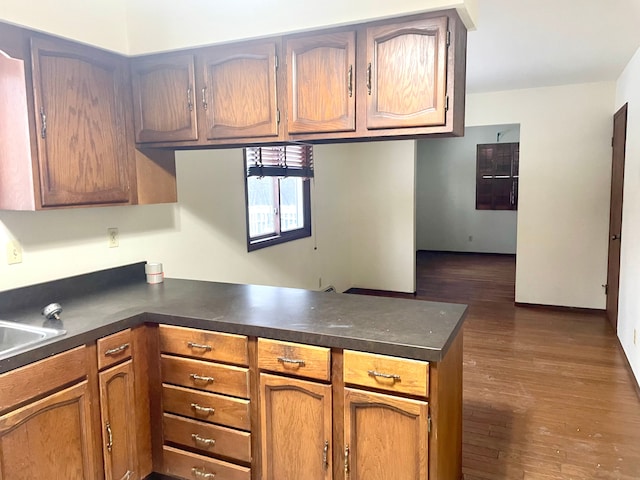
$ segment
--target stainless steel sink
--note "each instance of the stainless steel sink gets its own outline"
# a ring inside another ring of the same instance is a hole
[[[19,323],[0,320],[0,360],[14,354],[52,338],[65,334],[66,330],[32,326]]]

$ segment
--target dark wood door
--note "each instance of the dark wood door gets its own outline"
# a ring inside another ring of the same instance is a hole
[[[345,467],[348,471],[348,480],[407,480],[426,479],[428,475],[428,404],[425,402],[346,388],[344,405],[345,449]]]
[[[129,173],[130,163],[128,150],[125,108],[129,101],[126,85],[126,60],[97,49],[34,37],[31,44],[37,132],[38,158],[42,207],[57,206],[121,203],[130,202]]]
[[[366,97],[367,111],[367,129],[387,128],[431,126],[444,125],[446,109],[447,49],[447,39],[448,17],[437,17],[396,24],[390,24],[368,28],[366,35],[366,68],[363,93]]]
[[[621,241],[624,174],[627,118],[627,103],[614,115],[613,139],[612,170],[610,210],[609,242],[607,284],[607,316],[614,329],[617,330],[619,284]]]
[[[288,39],[286,45],[288,100],[288,133],[312,133],[350,131],[355,130],[355,66],[356,36],[355,32],[343,32]]]
[[[264,374],[260,374],[260,380],[263,480],[330,480],[332,476],[331,460],[332,456],[332,415],[331,386],[313,382]]]
[[[137,465],[136,429],[133,362],[129,360],[119,365],[99,373],[101,421],[102,420],[103,455],[105,470],[105,480],[128,480],[136,478]]]
[[[90,405],[89,392],[86,381],[15,410],[0,417],[0,478],[10,480],[48,479],[53,480],[92,479],[97,477],[93,460]]]
[[[197,126],[196,103],[197,94],[195,87],[194,56],[189,54],[167,55],[132,61],[132,75],[136,142],[142,143],[198,140]]]
[[[270,42],[262,44],[216,47],[212,48],[201,57],[203,72],[203,85],[201,107],[204,114],[207,139],[211,140],[229,138],[278,136],[279,128],[279,116],[277,100],[276,60],[276,43]]]

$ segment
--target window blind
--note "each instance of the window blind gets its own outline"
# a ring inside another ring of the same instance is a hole
[[[247,169],[247,176],[270,177],[297,177],[310,178],[314,176],[313,161],[313,147],[310,145],[296,145],[267,146],[263,147],[249,147],[245,148],[245,154]]]

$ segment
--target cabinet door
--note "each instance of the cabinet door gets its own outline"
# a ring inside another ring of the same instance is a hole
[[[136,430],[133,365],[131,360],[99,373],[101,415],[103,434],[103,452],[106,480],[127,480],[136,478],[137,466],[136,437]]]
[[[331,417],[332,405],[331,386],[317,383],[265,374],[260,374],[260,380],[263,480],[330,480],[332,476],[331,457],[332,424]]]
[[[109,53],[88,47],[35,38],[31,42],[33,69],[33,83],[35,100],[39,170],[42,207],[55,206],[121,203],[130,202],[129,169],[125,107],[128,97],[125,85],[126,71],[125,60]]]
[[[367,103],[367,129],[445,125],[446,107],[447,45],[448,17],[438,17],[403,23],[385,25],[368,28],[366,36],[367,64],[365,83]]]
[[[354,86],[356,39],[355,31],[336,33],[289,39],[286,45],[288,91],[288,133],[308,133],[350,131],[355,130],[355,103]]]
[[[136,142],[141,143],[197,140],[197,119],[195,106],[197,95],[195,88],[194,55],[185,54],[183,55],[165,55],[147,59],[133,60],[131,68],[132,74]]]
[[[92,441],[90,403],[87,382],[84,381],[76,385],[15,410],[0,417],[0,479],[23,480],[39,479],[60,480],[97,478],[91,449]]]
[[[345,393],[345,462],[349,480],[426,480],[428,476],[428,404],[424,402],[346,388]]]
[[[201,57],[204,81],[201,102],[206,124],[206,138],[210,140],[228,138],[278,136],[278,118],[276,74],[276,43],[266,43],[257,45],[229,46],[211,48]]]

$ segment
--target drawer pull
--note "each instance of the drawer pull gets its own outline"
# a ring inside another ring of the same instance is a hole
[[[112,356],[117,355],[123,352],[129,348],[130,347],[129,343],[126,343],[119,346],[105,351],[104,354],[106,356]]]
[[[304,367],[305,365],[305,361],[303,360],[287,358],[288,357],[277,357],[277,361],[284,364],[285,363],[299,365],[297,366]]]
[[[202,444],[206,446],[207,447],[214,447],[216,442],[215,439],[211,439],[202,437],[197,434],[192,434],[191,436],[193,440],[196,444]]]
[[[109,453],[112,451],[113,443],[113,437],[111,427],[109,422],[106,422],[105,428],[107,435],[107,442],[106,446]]]
[[[187,343],[188,347],[194,349],[202,349],[206,351],[210,351],[212,350],[212,346],[209,345],[199,344],[191,341]]]
[[[216,473],[210,473],[200,469],[196,467],[193,467],[192,470],[193,475],[197,478],[208,479],[214,479],[216,475],[214,474]]]
[[[373,377],[377,377],[394,380],[392,381],[395,382],[399,382],[401,379],[400,375],[392,374],[381,373],[374,370],[368,370],[368,375]]]
[[[210,407],[204,407],[196,403],[191,403],[191,407],[196,413],[197,414],[212,415],[215,413],[215,409]]]
[[[329,465],[328,462],[328,458],[329,442],[325,440],[324,444],[322,460],[323,464],[323,470],[327,470]]]
[[[195,382],[201,382],[209,384],[209,383],[213,383],[215,379],[212,377],[207,376],[203,376],[196,374],[192,373],[191,375],[190,373],[190,378]]]

